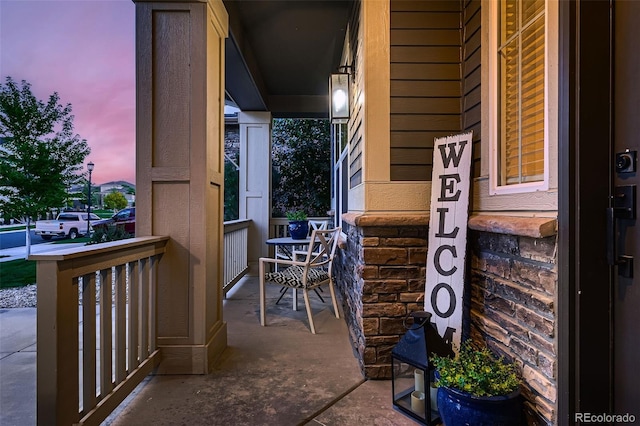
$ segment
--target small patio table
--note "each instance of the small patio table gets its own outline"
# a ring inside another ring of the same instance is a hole
[[[265,244],[276,247],[274,252],[284,254],[288,259],[293,260],[293,253],[296,246],[306,246],[310,244],[311,240],[309,237],[302,239],[294,239],[290,237],[281,237],[277,238],[272,238],[267,240]],[[292,287],[293,293],[293,310],[298,311],[297,300],[297,289]],[[278,303],[282,296],[281,296],[276,303]],[[282,287],[286,291],[286,287]]]

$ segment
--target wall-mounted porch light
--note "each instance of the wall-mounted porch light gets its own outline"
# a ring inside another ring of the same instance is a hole
[[[330,119],[332,124],[343,123],[347,123],[350,116],[350,101],[349,90],[350,74],[346,73],[337,73],[335,74],[331,74],[329,82],[330,114]]]

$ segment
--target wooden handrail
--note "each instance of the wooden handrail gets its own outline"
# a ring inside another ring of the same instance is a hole
[[[157,267],[170,237],[140,237],[131,239],[54,251],[30,256],[29,260],[37,260],[37,423],[65,425],[78,424],[100,424],[151,371],[160,362],[160,353],[156,345],[156,321]],[[96,288],[100,285],[100,310],[96,310]],[[79,369],[79,352],[82,343],[82,374]],[[101,343],[97,349],[98,335]],[[82,339],[79,332],[81,326]]]

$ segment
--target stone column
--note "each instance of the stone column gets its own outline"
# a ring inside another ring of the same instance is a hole
[[[260,257],[268,255],[266,241],[269,237],[269,223],[271,216],[271,199],[270,195],[271,183],[271,112],[254,112],[239,112],[238,117],[240,140],[239,212],[240,218],[253,219],[249,232],[248,260],[250,269],[249,274],[257,275],[257,264]]]
[[[136,27],[137,133],[136,137],[137,193],[137,236],[170,236],[166,253],[158,264],[158,343],[162,350],[161,373],[188,374],[203,374],[210,371],[213,361],[226,347],[226,324],[222,319],[223,210],[224,48],[228,27],[228,16],[221,0],[149,2],[145,0],[136,0]]]

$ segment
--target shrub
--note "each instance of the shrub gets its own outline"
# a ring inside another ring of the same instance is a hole
[[[457,389],[469,393],[475,396],[489,396],[506,395],[518,389],[520,381],[516,373],[516,368],[514,364],[505,362],[503,357],[496,359],[488,348],[477,349],[473,347],[471,341],[468,340],[462,344],[459,352],[454,358],[444,357],[433,355],[431,361],[436,367],[439,377],[436,385]]]
[[[102,228],[95,230],[91,237],[91,238],[87,245],[120,240],[133,237],[132,235],[124,230],[122,227],[117,227],[111,226],[104,229]]]
[[[307,214],[303,211],[299,210],[297,211],[290,211],[286,213],[286,216],[289,221],[303,221],[307,220]]]

